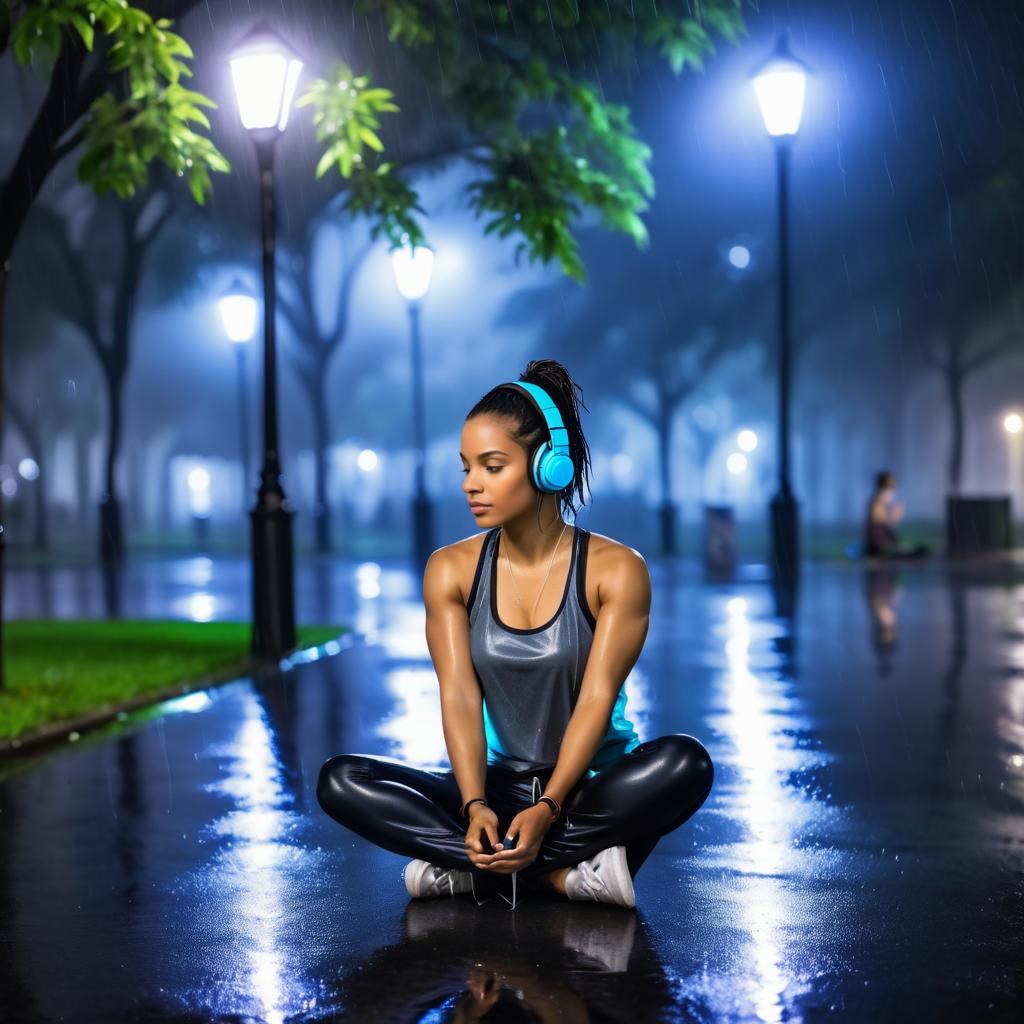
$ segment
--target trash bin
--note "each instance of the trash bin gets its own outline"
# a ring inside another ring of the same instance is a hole
[[[734,570],[736,563],[736,531],[734,510],[732,506],[720,506],[704,505],[704,558],[706,569],[716,572],[728,572]]]
[[[947,553],[951,555],[972,555],[1011,548],[1013,543],[1012,534],[1011,501],[1010,496],[947,496],[946,507],[946,531]]]

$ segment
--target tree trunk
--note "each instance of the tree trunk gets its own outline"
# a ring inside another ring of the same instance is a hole
[[[16,426],[23,439],[31,457],[37,466],[38,476],[31,482],[35,512],[33,526],[33,544],[39,550],[44,550],[48,545],[48,538],[45,495],[46,473],[45,467],[47,463],[38,431],[33,425],[29,417],[13,399],[6,399],[11,420]]]
[[[120,508],[115,488],[115,468],[120,445],[122,424],[122,396],[124,375],[111,368],[106,374],[108,406],[108,432],[105,465],[104,490],[100,504],[100,537],[99,554],[103,562],[118,561],[123,557],[123,533]]]
[[[7,281],[9,274],[9,259],[5,255],[0,260],[0,450],[2,450],[3,432],[5,420],[4,342],[5,302]],[[0,692],[5,688],[4,620],[3,598],[5,578],[5,556],[6,541],[3,520],[3,496],[0,490]]]
[[[90,502],[90,437],[80,430],[75,430],[74,437],[76,456],[75,481],[76,507],[79,529],[91,529],[91,522],[92,514]]]

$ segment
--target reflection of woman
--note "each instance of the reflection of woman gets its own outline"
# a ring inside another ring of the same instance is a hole
[[[917,557],[927,554],[929,550],[928,545],[920,544],[909,547],[902,545],[894,526],[903,518],[904,508],[902,503],[895,501],[895,478],[891,472],[883,471],[876,475],[875,488],[868,503],[864,542],[864,554],[869,557]]]
[[[575,513],[573,493],[583,499],[590,459],[579,416],[577,386],[560,363],[546,360],[530,362],[519,382],[496,386],[470,410],[462,430],[463,489],[482,532],[433,552],[423,576],[427,640],[439,681],[443,729],[453,771],[428,772],[385,757],[345,753],[331,758],[321,768],[317,792],[321,805],[335,820],[387,850],[414,857],[403,876],[412,896],[466,893],[494,895],[504,874],[523,884],[577,898],[635,906],[632,879],[661,836],[679,827],[702,805],[712,787],[713,767],[707,751],[695,737],[676,732],[642,743],[625,715],[623,682],[638,658],[648,629],[650,583],[645,561],[634,549],[565,522],[563,512]]]

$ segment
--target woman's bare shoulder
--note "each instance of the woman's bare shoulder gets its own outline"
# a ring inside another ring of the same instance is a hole
[[[488,531],[482,531],[434,550],[431,557],[440,561],[446,567],[457,584],[460,597],[463,603],[467,602],[484,542]]]
[[[644,562],[644,558],[638,550],[602,534],[591,531],[588,549],[588,569],[592,561],[599,561],[615,565],[619,565],[625,562]]]
[[[650,586],[648,570],[642,554],[634,548],[599,533],[591,532],[587,560],[587,595],[592,607],[597,611],[617,592],[625,587],[631,592],[647,594]]]

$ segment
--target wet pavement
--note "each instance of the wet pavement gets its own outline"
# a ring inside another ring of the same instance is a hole
[[[1024,998],[1024,585],[929,565],[876,574],[855,566],[808,565],[793,618],[782,615],[755,568],[737,583],[705,583],[693,565],[651,563],[655,604],[646,649],[627,683],[628,711],[642,738],[682,731],[699,737],[716,763],[715,787],[698,814],[660,842],[636,878],[637,910],[527,895],[513,912],[499,899],[478,908],[470,897],[410,901],[400,879],[405,860],[336,825],[320,809],[313,794],[320,764],[342,751],[384,754],[426,767],[446,767],[435,679],[427,654],[417,580],[403,565],[344,564],[299,578],[300,618],[351,624],[357,633],[287,670],[186,696],[57,750],[0,767],[0,1019],[16,1021],[268,1021],[444,1022],[461,1020],[608,1021],[1021,1020]],[[125,582],[121,596],[131,614],[245,615],[245,569],[192,561]],[[14,615],[44,614],[22,576],[13,573],[8,590]],[[82,614],[91,608],[60,585],[52,586],[51,614]]]

